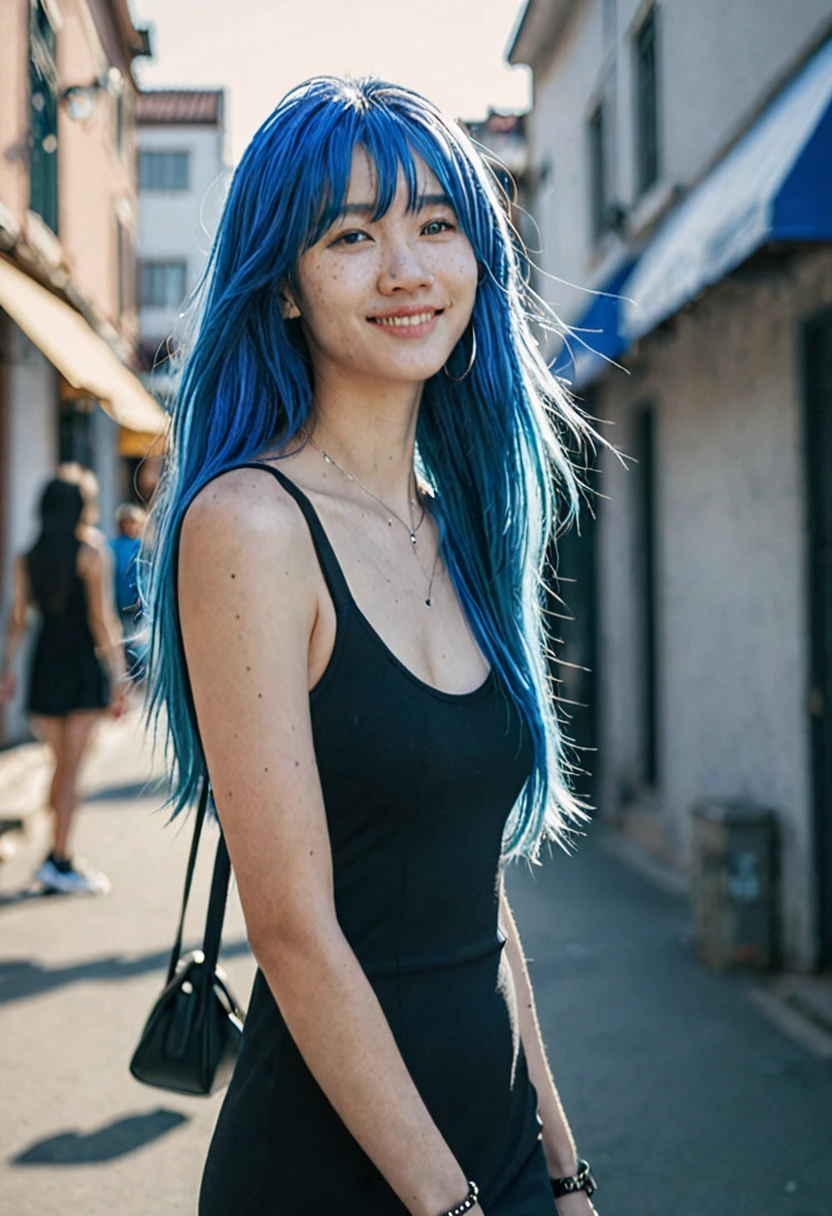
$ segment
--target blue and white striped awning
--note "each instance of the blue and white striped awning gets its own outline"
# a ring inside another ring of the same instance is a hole
[[[644,335],[708,287],[717,282],[768,241],[832,241],[832,39],[817,52],[720,163],[665,222],[622,287],[621,330],[628,342]]]

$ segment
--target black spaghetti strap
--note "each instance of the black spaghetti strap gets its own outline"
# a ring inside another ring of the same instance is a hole
[[[352,604],[353,600],[343,571],[316,511],[309,499],[297,485],[283,473],[266,462],[248,462],[236,467],[262,469],[272,474],[296,502],[305,517],[326,583],[336,609]]]

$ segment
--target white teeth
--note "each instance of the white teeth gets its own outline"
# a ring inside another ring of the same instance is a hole
[[[383,326],[393,327],[416,326],[427,322],[433,319],[435,313],[433,311],[420,314],[416,314],[408,316],[388,317],[385,318],[381,317],[373,318],[374,322]]]

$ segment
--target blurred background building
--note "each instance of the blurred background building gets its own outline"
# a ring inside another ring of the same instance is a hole
[[[170,387],[171,357],[177,344],[183,304],[200,279],[218,222],[228,178],[225,156],[225,99],[223,89],[159,89],[139,92],[136,107],[139,197],[137,254],[138,278],[139,355],[142,381],[153,394],[163,400]],[[133,464],[139,483],[155,477],[158,454],[144,462],[151,436],[133,435],[121,445],[124,456]]]
[[[151,52],[147,31],[135,26],[125,0],[5,0],[0,7],[0,457],[0,602],[6,610],[11,596],[10,574],[13,557],[33,539],[39,489],[60,461],[75,460],[94,470],[101,484],[103,516],[109,521],[116,502],[129,494],[129,471],[118,449],[124,431],[159,432],[164,416],[132,371],[138,330],[134,274],[137,215],[134,60]],[[17,702],[0,715],[0,744],[22,736],[27,729]]]
[[[137,105],[140,203],[138,231],[140,344],[144,368],[154,371],[153,386],[162,393],[168,384],[165,366],[168,338],[176,332],[183,303],[200,279],[218,220],[226,186],[224,100],[223,89],[193,90],[150,90],[140,94]]]
[[[528,149],[526,134],[527,114],[509,113],[491,110],[483,120],[463,122],[465,129],[491,163],[514,206],[512,221],[527,241],[533,244],[533,234],[529,209],[532,201],[529,194]]]
[[[565,657],[579,666],[561,670],[565,698],[589,707],[572,711],[578,743],[598,750],[585,756],[600,813],[650,850],[684,867],[691,858],[692,808],[701,798],[744,799],[776,811],[781,835],[780,922],[784,963],[799,968],[832,964],[832,40],[829,0],[803,0],[796,5],[635,0],[528,0],[519,20],[508,57],[534,69],[534,107],[526,122],[529,188],[544,250],[536,286],[575,330],[569,342],[547,351],[627,461],[603,451],[593,478],[597,517],[561,545],[561,592],[577,622],[564,625]]]

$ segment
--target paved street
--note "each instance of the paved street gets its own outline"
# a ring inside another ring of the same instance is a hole
[[[600,1216],[828,1216],[832,1213],[832,1069],[766,1023],[746,995],[751,985],[709,975],[689,959],[684,943],[686,905],[631,872],[592,839],[575,859],[555,858],[530,877],[514,869],[510,889],[529,955],[555,1074],[583,1153],[592,1160],[603,1188],[597,1197]],[[187,1100],[139,1086],[127,1073],[127,1060],[159,984],[173,930],[189,832],[168,828],[152,813],[160,798],[141,793],[149,758],[139,752],[131,723],[113,726],[90,766],[90,797],[79,820],[78,851],[112,876],[113,890],[107,898],[11,900],[41,853],[44,824],[35,822],[20,853],[0,868],[0,1213],[4,1216],[178,1216],[194,1212],[200,1167],[220,1099]],[[227,924],[225,960],[236,992],[246,998],[252,974],[237,898],[232,898]],[[199,934],[210,860],[206,849],[195,893],[191,939]]]

